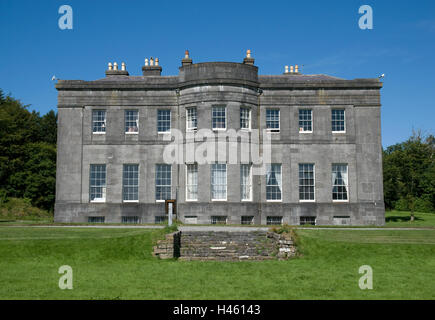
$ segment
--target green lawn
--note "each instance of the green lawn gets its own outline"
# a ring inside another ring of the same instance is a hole
[[[410,212],[402,211],[386,211],[385,216],[386,222],[385,226],[388,227],[431,227],[435,228],[435,213],[420,213],[418,212],[414,213],[415,219],[412,223],[410,220]]]
[[[289,261],[239,262],[197,262],[157,260],[151,256],[152,242],[163,235],[163,230],[126,229],[49,228],[0,227],[0,299],[435,299],[435,230],[401,231],[378,230],[374,231],[330,230],[299,230],[301,257]],[[358,268],[362,265],[369,265],[373,268],[374,290],[360,290],[358,286]],[[58,285],[60,265],[71,265],[74,273],[74,290],[59,290]]]

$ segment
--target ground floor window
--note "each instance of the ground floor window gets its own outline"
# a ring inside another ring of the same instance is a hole
[[[105,221],[105,217],[103,216],[89,216],[88,219],[88,223],[104,223]]]
[[[315,197],[315,187],[314,168],[314,164],[299,164],[299,199],[302,201],[314,201]]]
[[[332,167],[332,197],[334,201],[348,201],[348,168],[347,164],[333,164]]]
[[[138,201],[138,194],[139,176],[138,178],[139,172],[139,164],[123,164],[123,200],[128,202],[129,201]]]
[[[227,216],[212,216],[211,219],[211,224],[227,224]]]
[[[186,200],[190,201],[194,201],[198,199],[198,165],[196,164],[187,164],[186,167]]]
[[[267,225],[282,225],[282,216],[268,216],[267,219]]]
[[[227,200],[227,164],[215,163],[211,167],[211,194],[212,200]]]
[[[266,199],[270,201],[280,201],[282,198],[282,181],[281,168],[281,164],[271,164],[267,166],[266,179]]]
[[[241,219],[241,224],[244,225],[249,225],[253,224],[254,220],[254,216],[242,216]]]
[[[90,200],[92,202],[105,202],[106,198],[106,164],[90,164],[90,178],[89,182]]]
[[[333,219],[333,225],[350,225],[351,223],[351,221],[350,216],[334,216]]]
[[[138,224],[139,222],[139,217],[137,216],[122,216],[122,223],[131,224]]]
[[[156,200],[164,200],[171,199],[171,165],[165,164],[157,164],[156,167],[156,180],[155,178],[156,188],[155,194],[156,196]]]
[[[241,200],[243,200],[247,201],[252,200],[252,182],[251,165],[249,164],[241,164],[240,167],[241,187]]]
[[[316,225],[316,217],[312,216],[301,216],[300,219],[300,225]]]

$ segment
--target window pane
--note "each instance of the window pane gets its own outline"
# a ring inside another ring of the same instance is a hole
[[[241,164],[240,168],[241,186],[241,200],[251,200],[252,190],[252,182],[251,169],[251,165],[247,164]]]
[[[198,165],[196,164],[189,164],[187,165],[186,174],[187,172],[186,181],[186,199],[189,200],[197,200],[198,192]]]
[[[105,201],[106,197],[106,164],[91,164],[90,167],[90,201]]]
[[[212,199],[217,200],[226,200],[227,196],[227,176],[226,171],[227,169],[226,164],[220,164],[216,163],[211,165],[211,185]]]
[[[138,132],[138,111],[136,110],[126,110],[125,113],[125,132],[128,132],[133,133]]]
[[[342,110],[331,110],[331,117],[332,131],[339,131],[344,132],[345,130],[345,110],[341,109]]]
[[[266,128],[268,129],[275,130],[279,130],[280,128],[280,110],[276,109],[267,109],[266,112]]]
[[[314,173],[314,164],[299,164],[299,199],[302,200],[313,200],[315,199],[314,195],[315,195],[314,191],[315,186]]]
[[[158,110],[157,123],[157,128],[158,132],[170,132],[171,124],[171,111],[169,110]]]
[[[240,111],[240,127],[243,129],[250,129],[250,109],[248,108],[241,108]]]
[[[347,164],[332,164],[332,196],[333,200],[339,200],[348,201],[348,169]]]
[[[301,132],[306,131],[312,131],[312,110],[304,109],[300,109],[299,112],[299,129]]]
[[[156,200],[164,200],[171,199],[171,165],[165,164],[157,164],[156,167]]]
[[[225,129],[226,127],[226,108],[224,107],[213,107],[212,110],[212,128],[215,129]]]
[[[92,115],[92,128],[93,132],[106,132],[106,111],[104,110],[93,110]]]
[[[281,200],[281,190],[282,186],[281,171],[281,164],[270,164],[272,165],[268,165],[267,169],[266,178],[266,199],[269,200]]]
[[[195,108],[190,108],[186,109],[186,127],[188,130],[192,130],[197,128],[197,109]]]
[[[123,200],[126,201],[137,201],[138,199],[138,172],[139,165],[135,164],[125,164],[123,167]]]

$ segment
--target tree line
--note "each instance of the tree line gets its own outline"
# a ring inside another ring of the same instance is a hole
[[[57,115],[53,110],[42,116],[37,112],[28,110],[28,106],[22,104],[19,100],[7,95],[0,89],[0,204],[9,197],[28,198],[34,206],[51,211],[54,209],[56,168]],[[383,150],[383,163],[384,197],[386,209],[404,210],[426,212],[435,212],[435,139],[433,135],[424,136],[419,132],[415,132],[407,141],[390,146]]]

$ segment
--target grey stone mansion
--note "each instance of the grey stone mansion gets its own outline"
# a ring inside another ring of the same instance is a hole
[[[286,66],[283,75],[260,75],[249,50],[242,63],[228,62],[193,63],[187,50],[176,76],[161,76],[162,68],[157,58],[146,59],[140,76],[130,76],[125,64],[109,63],[104,78],[92,81],[76,80],[59,80],[56,85],[58,92],[58,142],[55,222],[160,223],[166,219],[168,200],[174,201],[174,213],[181,222],[195,224],[247,224],[384,225],[384,215],[380,107],[380,90],[383,84],[377,78],[346,80],[323,74],[303,74],[297,66]],[[202,142],[214,143],[222,138],[195,136],[199,132],[223,133],[225,142],[241,143],[240,135],[224,137],[229,131],[247,134],[262,156],[267,139],[270,150],[270,161],[264,165],[265,170],[260,174],[255,170],[258,165],[253,159],[243,160],[241,148],[227,152],[226,157],[204,162],[197,156]],[[170,163],[164,157],[167,146],[174,144],[173,132],[185,133],[177,143],[182,146],[189,144],[198,147],[194,153],[182,148],[181,161]],[[228,156],[235,156],[237,161],[229,161]]]

